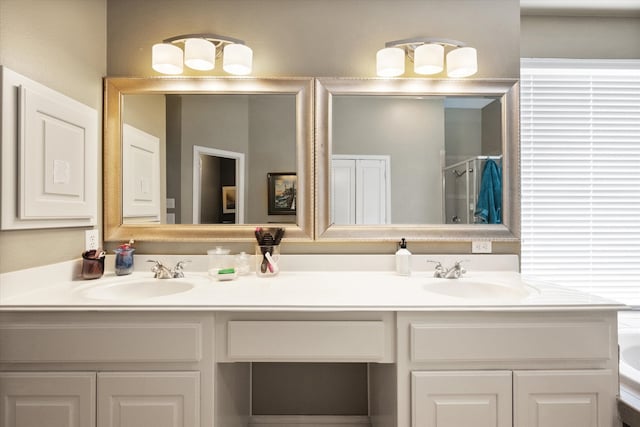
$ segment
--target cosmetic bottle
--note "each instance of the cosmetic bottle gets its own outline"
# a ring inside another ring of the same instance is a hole
[[[407,248],[406,241],[404,237],[399,244],[399,248],[395,254],[396,260],[396,270],[397,274],[406,276],[410,275],[410,270],[411,252]]]

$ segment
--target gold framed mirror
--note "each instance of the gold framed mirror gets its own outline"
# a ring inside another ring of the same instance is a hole
[[[285,228],[287,241],[313,241],[314,162],[313,157],[313,78],[259,78],[191,77],[127,78],[105,78],[103,171],[104,241],[126,241],[132,238],[140,241],[193,242],[222,241],[236,242],[255,241],[254,231],[257,226],[276,226]],[[216,187],[217,194],[210,196],[214,202],[201,202],[196,195],[197,180],[202,171],[197,171],[198,155],[208,155],[210,151],[231,159],[234,181],[202,184],[202,188]],[[286,173],[294,175],[285,183],[286,189],[274,189],[283,193],[275,201],[287,216],[269,216],[268,195],[268,173]],[[197,207],[215,202],[221,218],[206,224]],[[210,141],[221,141],[220,130],[235,127],[238,131],[213,148]],[[158,128],[157,135],[140,125],[143,115],[149,126]],[[234,108],[242,108],[241,119],[229,115]],[[181,148],[168,148],[169,141],[178,138]],[[153,112],[135,110],[144,105],[152,105]],[[166,194],[171,187],[178,188],[178,196]],[[183,211],[181,224],[171,223]],[[245,148],[228,148],[236,146],[241,138]],[[123,148],[123,136],[127,141],[128,155]],[[194,123],[199,124],[198,133],[191,130]],[[173,176],[178,176],[178,183],[170,183]],[[180,111],[180,119],[174,116],[177,107]],[[271,101],[284,106],[275,108]],[[208,110],[213,103],[217,110]],[[145,148],[146,139],[152,148]],[[122,190],[126,180],[127,190]]]
[[[397,241],[403,237],[415,241],[467,241],[475,239],[518,242],[520,235],[519,154],[519,87],[516,79],[468,80],[318,78],[315,83],[316,169],[316,239],[323,241]],[[495,209],[500,213],[498,223],[477,224],[483,217],[478,213],[484,200],[478,197],[485,165],[490,162],[498,164],[502,196]],[[476,127],[466,131],[457,119],[461,117],[470,117]],[[466,183],[461,197],[454,181],[459,178]],[[462,207],[462,214],[448,212],[449,205]],[[457,139],[464,142],[452,148],[448,141]],[[369,200],[361,201],[363,194],[370,194]]]

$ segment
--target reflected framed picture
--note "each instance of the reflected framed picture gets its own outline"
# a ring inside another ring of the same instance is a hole
[[[222,186],[222,209],[223,213],[236,213],[236,186]]]
[[[297,178],[295,172],[287,172],[283,173],[267,173],[268,189],[268,215],[296,215],[296,209]]]

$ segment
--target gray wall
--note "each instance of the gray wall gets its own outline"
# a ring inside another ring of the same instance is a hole
[[[180,97],[182,106],[180,126],[181,130],[180,137],[168,144],[181,143],[181,172],[180,209],[181,223],[187,224],[192,222],[192,201],[193,145],[215,148],[245,154],[245,223],[261,224],[269,222],[280,222],[295,221],[295,216],[267,216],[267,172],[295,172],[296,167],[295,154],[295,97],[291,95],[279,95],[261,94],[259,95],[204,95]],[[171,160],[167,167],[172,168]]]
[[[255,66],[254,75],[293,76],[374,76],[375,53],[386,41],[421,35],[455,38],[466,41],[477,47],[480,60],[478,77],[519,77],[519,57],[640,58],[640,18],[559,17],[525,16],[520,20],[518,0],[353,0],[329,1],[307,0],[157,0],[152,3],[142,0],[0,0],[0,63],[97,109],[102,110],[102,75],[141,76],[156,75],[149,66],[151,45],[169,36],[193,32],[215,32],[243,38],[254,50]],[[84,229],[0,232],[0,272],[77,258],[84,245]],[[343,244],[336,248],[330,245],[299,245],[299,251],[312,252],[342,251],[390,253],[395,244]],[[204,247],[191,244],[141,245],[139,249],[156,252],[166,250],[200,253]],[[469,250],[466,244],[440,244],[421,247],[426,252],[461,252]],[[57,248],[34,257],[31,250],[35,245]],[[518,247],[494,245],[498,251],[517,253]]]
[[[156,74],[150,67],[152,45],[168,37],[188,33],[211,32],[243,39],[254,51],[254,76],[375,76],[375,54],[387,41],[420,36],[450,38],[465,41],[478,49],[479,71],[475,77],[519,77],[519,0],[513,0],[311,0],[154,0],[109,0],[108,57],[109,75],[143,76]],[[224,75],[218,66],[211,74]]]
[[[502,105],[499,101],[494,101],[482,109],[482,147],[481,154],[486,155],[498,155],[502,154],[502,128],[501,123]]]
[[[107,0],[0,0],[0,64],[79,101],[95,109],[102,117],[102,78],[106,73]],[[84,228],[64,228],[21,231],[0,231],[0,273],[78,258],[84,249]],[[102,181],[100,176],[98,181],[99,201],[101,197]],[[101,171],[101,154],[95,165]],[[102,205],[100,201],[98,211],[102,212]],[[101,127],[99,141],[101,153]],[[103,216],[99,215],[99,225]],[[35,253],[34,248],[42,249]]]
[[[191,95],[182,97],[182,119],[181,126],[182,130],[181,151],[181,219],[183,224],[189,224],[193,222],[193,147],[196,145],[243,153],[248,153],[249,137],[249,103],[248,96],[242,95]]]
[[[296,172],[295,127],[295,98],[291,95],[260,95],[250,97],[249,110],[249,154],[247,164],[249,178],[247,192],[248,199],[246,216],[248,224],[257,224],[271,222],[295,222],[296,217],[292,215],[286,215],[272,216],[268,215],[267,174],[271,172]]]
[[[640,59],[640,18],[577,16],[523,16],[521,20],[521,58],[567,58],[590,59]]]

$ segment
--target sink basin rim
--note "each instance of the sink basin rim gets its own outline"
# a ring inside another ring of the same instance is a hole
[[[538,291],[535,287],[525,284],[516,284],[503,283],[499,281],[481,280],[465,278],[459,279],[433,279],[422,286],[425,291],[450,297],[469,300],[476,300],[480,299],[485,300],[521,300]]]
[[[125,300],[137,300],[169,296],[179,294],[190,291],[195,287],[195,283],[191,281],[183,279],[164,279],[143,278],[119,282],[110,281],[112,282],[97,285],[80,291],[80,294],[85,298],[96,300],[120,301]]]

